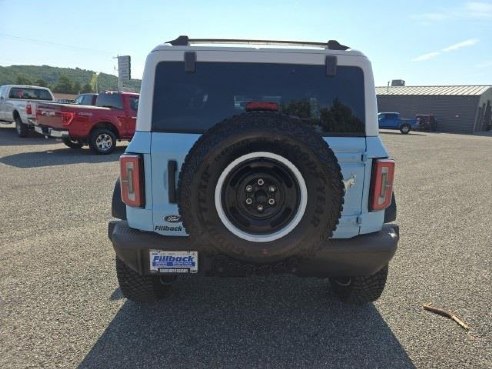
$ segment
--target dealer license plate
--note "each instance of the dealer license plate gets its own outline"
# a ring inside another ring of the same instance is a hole
[[[198,273],[198,251],[172,251],[154,250],[150,249],[150,271],[165,273]]]

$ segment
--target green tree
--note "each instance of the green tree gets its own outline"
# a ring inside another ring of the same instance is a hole
[[[65,93],[72,93],[73,89],[73,85],[71,81],[68,77],[64,76],[60,76],[58,83],[54,86],[53,90],[54,92]]]
[[[73,85],[72,87],[72,91],[74,94],[78,94],[80,93],[82,88],[81,87],[81,86],[80,82],[76,81]]]
[[[44,79],[37,79],[35,82],[36,85],[39,86],[43,87],[47,87],[48,84],[47,83]]]
[[[30,79],[23,75],[17,75],[16,82],[16,84],[25,85],[32,85],[32,83]]]
[[[86,83],[82,88],[81,93],[89,93],[93,92],[91,85],[88,83]]]

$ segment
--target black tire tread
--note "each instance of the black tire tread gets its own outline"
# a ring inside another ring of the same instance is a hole
[[[141,275],[130,268],[120,259],[116,256],[116,266],[117,278],[122,292],[125,297],[135,302],[142,303],[152,303],[156,302],[164,297],[170,288],[168,285],[164,285],[160,283],[159,277]]]
[[[27,137],[29,133],[29,129],[27,125],[22,122],[21,118],[20,118],[17,114],[15,118],[16,130],[17,132],[19,137],[23,138]],[[17,125],[20,128],[18,129],[17,130]]]
[[[62,139],[63,143],[68,147],[74,149],[79,149],[83,147],[83,144],[78,141],[71,140],[70,138],[66,137]]]
[[[193,182],[202,164],[209,152],[224,145],[224,137],[253,128],[267,129],[271,132],[277,133],[278,137],[287,136],[307,146],[318,155],[318,159],[324,164],[323,170],[330,173],[337,173],[336,177],[329,175],[331,181],[327,185],[336,200],[326,205],[331,209],[327,215],[330,219],[327,223],[333,224],[332,229],[325,229],[322,235],[303,250],[299,250],[299,254],[307,255],[313,252],[313,245],[318,245],[323,241],[331,237],[340,217],[343,208],[344,190],[341,174],[341,170],[336,157],[322,137],[298,118],[277,113],[265,112],[250,112],[228,118],[214,126],[201,136],[188,153],[179,176],[178,197],[179,212],[183,217],[183,224],[192,237],[206,233],[200,224],[189,224],[194,215],[193,193],[194,189]],[[213,241],[223,249],[228,248],[223,239],[216,237]],[[246,248],[242,256],[248,257]]]
[[[330,278],[331,286],[333,291],[342,302],[356,305],[360,305],[375,301],[380,297],[384,289],[386,283],[388,272],[388,264],[374,274],[369,276],[361,276],[351,277],[351,283],[347,286],[343,286],[337,283],[335,278]]]

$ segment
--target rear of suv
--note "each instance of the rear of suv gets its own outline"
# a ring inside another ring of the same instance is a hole
[[[378,136],[377,105],[370,61],[362,54],[332,40],[326,43],[280,41],[191,39],[182,36],[154,49],[147,58],[142,84],[135,136],[120,159],[120,179],[116,182],[112,205],[113,216],[119,219],[109,222],[108,233],[116,253],[116,270],[121,290],[127,298],[140,302],[151,302],[162,298],[176,277],[185,274],[228,277],[288,273],[303,277],[329,278],[332,289],[343,302],[361,304],[378,299],[385,286],[389,262],[395,253],[399,237],[397,225],[389,223],[396,219],[396,205],[392,189],[395,166]]]

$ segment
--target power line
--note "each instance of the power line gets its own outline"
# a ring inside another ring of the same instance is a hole
[[[116,54],[115,52],[106,50],[101,50],[84,47],[78,46],[69,45],[55,42],[47,40],[37,39],[30,38],[21,36],[3,33],[0,33],[0,37],[4,37],[16,39],[27,42],[39,43],[43,43],[53,45],[55,46],[68,48],[88,51],[107,54],[112,55]]]

